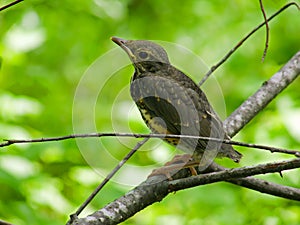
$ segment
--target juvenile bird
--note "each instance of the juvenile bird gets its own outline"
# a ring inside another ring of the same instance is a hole
[[[159,45],[153,42],[142,40],[126,40],[116,37],[110,38],[126,52],[133,64],[135,71],[131,79],[130,89],[131,95],[137,106],[141,114],[144,121],[153,133],[164,134],[187,135],[208,137],[222,139],[230,139],[224,130],[222,122],[209,103],[207,98],[204,93],[193,80],[170,64],[166,51]],[[171,144],[176,146],[191,155],[193,159],[198,160],[201,166],[207,167],[212,162],[215,157],[227,157],[238,163],[243,155],[233,149],[231,145],[207,140],[184,138],[164,138],[164,140]]]

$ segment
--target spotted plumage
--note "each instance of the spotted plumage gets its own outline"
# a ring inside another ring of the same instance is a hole
[[[193,80],[170,64],[166,51],[160,46],[150,41],[136,40],[126,40],[114,37],[111,39],[120,46],[127,53],[135,68],[135,72],[131,80],[130,90],[131,95],[137,106],[141,114],[144,121],[153,133],[166,134],[177,134],[199,136],[209,137],[223,139],[229,139],[229,136],[224,132],[223,125],[218,116],[210,105],[204,93]],[[200,159],[205,158],[211,161],[217,156],[230,158],[238,163],[242,155],[233,149],[231,145],[197,139],[179,138],[165,138],[164,140],[190,154],[195,158]]]

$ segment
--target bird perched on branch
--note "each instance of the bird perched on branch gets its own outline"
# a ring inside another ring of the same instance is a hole
[[[141,114],[144,121],[153,133],[164,134],[186,135],[206,137],[221,139],[230,139],[228,135],[224,131],[222,122],[209,103],[204,93],[193,80],[170,64],[166,51],[159,45],[153,42],[142,40],[126,40],[116,37],[112,37],[112,41],[119,45],[127,54],[132,62],[135,69],[135,72],[131,80],[130,89],[131,95],[137,106]],[[192,156],[192,158],[198,160],[202,166],[206,167],[212,162],[215,157],[227,157],[238,163],[243,155],[233,149],[231,145],[209,140],[185,138],[164,138],[164,140],[186,152]]]

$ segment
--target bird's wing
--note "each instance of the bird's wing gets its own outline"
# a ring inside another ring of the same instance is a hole
[[[197,95],[197,93],[192,93],[193,91],[175,80],[167,77],[155,76],[149,76],[149,74],[132,82],[131,87],[131,93],[137,104],[141,104],[139,108],[143,108],[150,113],[152,117],[158,117],[163,120],[169,133],[176,134],[194,135],[197,136],[200,134],[204,136],[209,136],[209,129],[200,129],[202,121],[208,118],[206,113],[201,111]],[[206,126],[209,122],[203,124]]]

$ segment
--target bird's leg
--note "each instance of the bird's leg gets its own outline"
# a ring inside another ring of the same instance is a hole
[[[185,168],[189,168],[191,172],[192,175],[197,175],[197,172],[195,168],[193,168],[199,164],[199,160],[194,159],[190,154],[183,154],[181,155],[175,155],[174,158],[170,161],[164,164],[164,166],[160,168],[153,170],[151,174],[148,177],[148,178],[153,176],[160,175],[164,175],[170,180],[172,180],[172,175],[173,175],[180,170]]]

